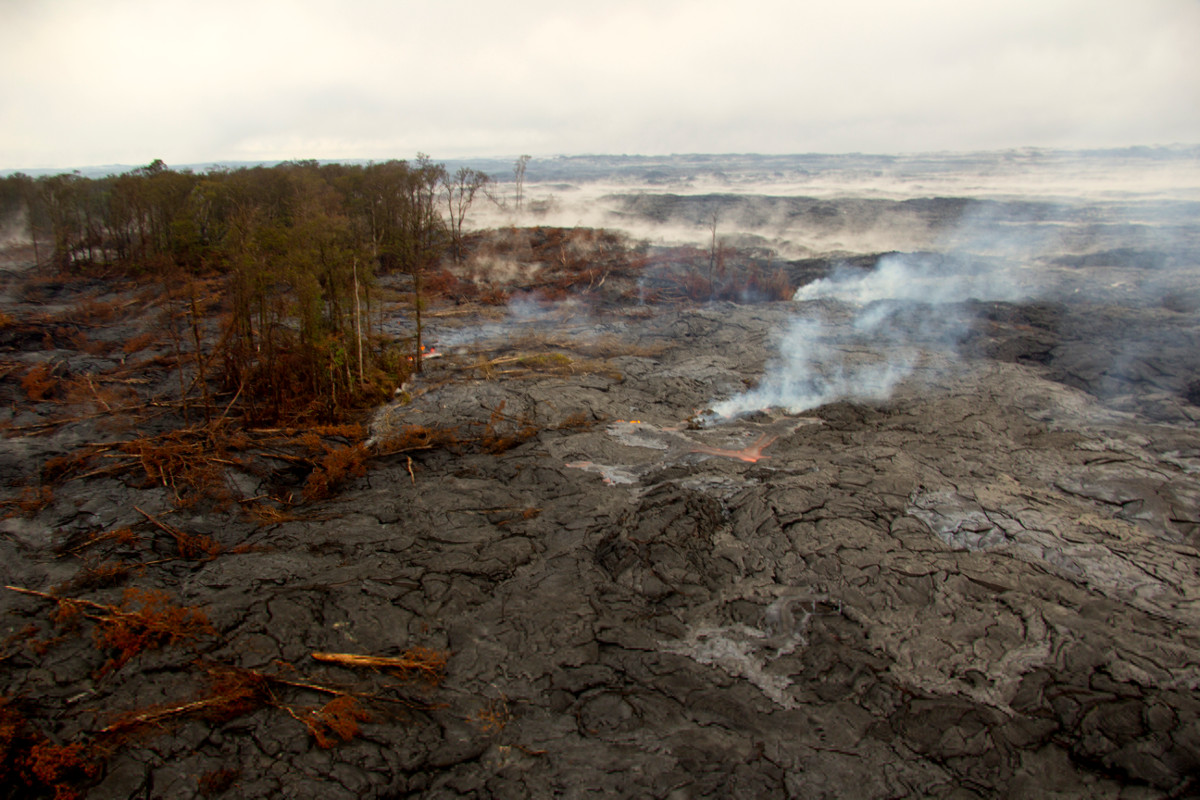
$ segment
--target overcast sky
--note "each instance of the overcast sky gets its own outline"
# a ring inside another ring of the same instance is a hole
[[[423,150],[438,159],[477,156],[583,154],[902,152],[1041,146],[1087,147],[1200,142],[1200,0],[588,0],[389,2],[379,0],[0,0],[3,78],[0,84],[0,168],[68,167],[163,160],[172,165],[219,160],[408,158]]]

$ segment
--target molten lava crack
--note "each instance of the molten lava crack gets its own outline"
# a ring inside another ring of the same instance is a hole
[[[718,448],[701,445],[696,445],[688,451],[732,458],[750,463],[754,463],[763,458],[769,458],[761,452],[776,440],[779,436],[764,434],[750,446],[739,450]]]

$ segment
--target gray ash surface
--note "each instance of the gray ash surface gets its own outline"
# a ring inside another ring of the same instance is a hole
[[[296,716],[269,705],[225,721],[183,716],[122,744],[86,796],[93,798],[160,797],[553,797],[1153,797],[1194,795],[1200,755],[1200,444],[1195,310],[1148,303],[1075,303],[1067,292],[1051,301],[963,304],[968,324],[952,347],[918,340],[919,358],[886,400],[843,400],[802,411],[771,408],[714,423],[704,410],[755,385],[777,359],[780,333],[805,306],[789,303],[628,310],[491,329],[471,317],[434,318],[430,339],[453,344],[371,426],[378,453],[368,474],[297,519],[256,526],[234,511],[169,511],[169,492],[101,476],[67,482],[36,514],[6,518],[0,543],[3,583],[46,591],[73,578],[80,558],[61,555],[65,538],[144,522],[135,505],[187,532],[250,546],[212,558],[147,564],[137,581],[204,608],[216,634],[197,646],[153,649],[98,677],[104,658],[84,633],[55,642],[44,658],[14,645],[4,652],[0,693],[36,707],[64,743],[130,710],[184,701],[200,690],[195,659],[346,687],[385,678],[313,662],[314,651],[392,656],[418,646],[450,653],[444,681],[361,723],[361,735],[323,749]],[[477,429],[537,431],[501,454],[440,447],[387,455],[387,442],[408,427]],[[92,432],[77,429],[7,439],[3,466],[9,482]],[[0,598],[6,637],[45,617],[46,600],[6,591]],[[539,370],[551,352],[573,353],[575,369]],[[267,477],[236,473],[247,497],[265,489]],[[501,360],[535,340],[544,361]],[[98,587],[77,595],[116,604],[121,589]],[[316,694],[292,699],[292,710],[328,701]],[[847,364],[864,355],[832,340]],[[604,353],[583,369],[581,349]]]

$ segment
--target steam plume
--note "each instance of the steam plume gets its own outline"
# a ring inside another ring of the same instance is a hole
[[[1017,273],[991,262],[977,262],[945,257],[896,254],[883,257],[870,272],[845,269],[800,288],[792,299],[801,305],[780,343],[780,354],[755,389],[713,405],[715,415],[730,417],[775,406],[794,414],[842,399],[872,401],[886,399],[920,362],[923,348],[952,352],[968,321],[957,304],[969,299],[1016,300],[1024,294]]]

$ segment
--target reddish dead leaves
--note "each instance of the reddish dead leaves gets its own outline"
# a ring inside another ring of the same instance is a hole
[[[303,496],[306,501],[311,502],[329,497],[348,479],[366,475],[366,463],[370,454],[363,443],[355,443],[340,447],[326,447],[326,454],[319,459],[316,467],[309,476],[304,487]]]
[[[56,800],[73,800],[83,796],[80,787],[96,777],[101,769],[97,756],[88,746],[79,743],[59,744],[52,742],[29,722],[19,706],[11,698],[0,697],[0,783],[6,788],[6,796],[26,796],[22,789],[34,796],[52,795]]]
[[[53,366],[45,363],[32,366],[21,379],[21,386],[30,402],[39,402],[48,398],[54,391],[60,383],[59,379],[53,374]]]
[[[335,698],[318,709],[311,710],[297,716],[304,724],[320,748],[328,749],[353,738],[360,732],[359,723],[369,720],[370,716],[355,698],[343,695]]]
[[[8,509],[4,514],[5,518],[17,515],[29,518],[34,516],[53,502],[54,497],[52,488],[48,486],[42,486],[36,487],[30,486],[24,488],[19,496],[15,499],[0,503],[0,508]]]
[[[121,714],[99,732],[100,734],[126,736],[151,727],[160,727],[183,718],[203,719],[215,723],[224,723],[272,703],[270,678],[253,670],[234,668],[208,664],[208,685],[202,693],[187,701],[150,706]]]
[[[99,672],[99,677],[118,669],[141,652],[165,646],[195,641],[203,637],[216,635],[204,612],[194,607],[176,605],[168,594],[160,590],[132,587],[125,590],[121,603],[116,606],[75,598],[60,597],[43,592],[8,585],[9,590],[54,601],[57,605],[51,617],[58,628],[74,629],[84,618],[94,622],[93,639],[98,649],[113,653]]]
[[[119,668],[141,652],[163,646],[193,641],[205,636],[216,634],[204,613],[196,608],[175,605],[166,592],[131,587],[125,591],[121,605],[93,618],[98,622],[94,635],[98,649],[116,651],[100,672],[100,676]]]
[[[262,708],[272,707],[284,712],[304,725],[320,748],[330,748],[359,734],[360,724],[371,719],[369,707],[385,703],[398,703],[408,709],[426,708],[422,702],[398,693],[399,684],[392,684],[370,691],[328,685],[299,677],[293,665],[278,661],[279,674],[212,663],[200,664],[208,673],[208,688],[190,700],[153,706],[125,713],[101,730],[100,734],[124,737],[149,728],[157,729],[184,718],[202,719],[219,724]],[[358,656],[349,654],[313,653],[314,659],[347,667],[372,667],[404,682],[421,677],[431,686],[440,682],[448,654],[417,647],[397,657]],[[332,695],[332,699],[320,706],[296,705],[286,699],[289,693]]]

